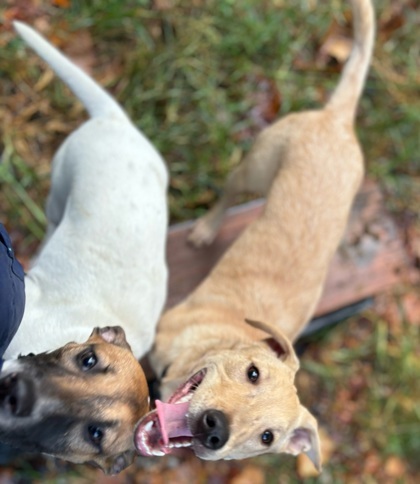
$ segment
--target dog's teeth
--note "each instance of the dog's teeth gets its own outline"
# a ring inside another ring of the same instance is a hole
[[[165,454],[164,452],[157,450],[152,450],[152,455],[155,456],[164,456]]]
[[[175,448],[181,448],[190,447],[192,444],[193,443],[187,440],[185,441],[181,441],[169,442],[168,447],[172,449]]]
[[[191,400],[193,396],[193,393],[187,393],[187,394],[180,398],[176,403],[183,403],[187,402]]]
[[[179,442],[175,443],[175,447],[181,448],[182,447],[189,447],[193,444],[192,443],[188,441],[183,441],[185,442]]]
[[[153,426],[153,420],[150,420],[152,421],[146,423],[144,426],[144,430],[147,432],[151,430]]]

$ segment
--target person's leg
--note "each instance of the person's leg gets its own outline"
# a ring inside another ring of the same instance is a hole
[[[0,373],[3,359],[2,358],[5,351],[16,332],[22,319],[24,310],[25,302],[24,272],[22,267],[16,258],[12,247],[10,238],[4,226],[0,222]],[[0,442],[0,465],[9,465],[15,461],[22,453],[18,450],[6,444]]]
[[[0,360],[18,328],[23,316],[25,301],[24,272],[22,266],[16,258],[13,251],[10,238],[4,226],[0,222]]]

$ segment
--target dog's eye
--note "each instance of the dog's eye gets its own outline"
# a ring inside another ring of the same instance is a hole
[[[259,377],[259,372],[258,368],[253,365],[252,365],[248,368],[247,375],[247,376],[250,382],[254,383],[257,382],[257,381]]]
[[[92,351],[87,352],[89,353],[85,353],[81,355],[80,359],[81,367],[83,371],[88,371],[92,369],[97,363],[97,358],[94,352]]]
[[[93,425],[89,425],[87,430],[88,430],[89,439],[90,439],[92,443],[96,446],[100,446],[104,433],[99,427]]]
[[[273,435],[271,431],[267,430],[261,434],[261,440],[263,444],[268,446],[269,445],[272,443],[273,439]]]

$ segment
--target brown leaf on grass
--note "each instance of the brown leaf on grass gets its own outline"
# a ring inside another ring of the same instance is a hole
[[[296,471],[300,479],[306,479],[311,477],[315,477],[319,475],[319,473],[316,469],[313,464],[308,457],[304,454],[297,455],[296,464]]]
[[[316,64],[318,68],[325,68],[330,62],[333,59],[341,65],[345,63],[350,54],[352,46],[352,33],[350,25],[350,14],[346,13],[346,25],[339,24],[334,18],[332,21],[326,35],[321,43],[321,46],[316,57]]]
[[[350,401],[350,393],[346,389],[342,389],[338,394],[336,398],[337,398],[335,413],[335,419],[339,422],[345,425],[348,425],[352,423],[354,414],[359,411],[359,407],[357,402]]]
[[[2,23],[2,27],[7,30],[13,29],[12,22],[15,20],[25,21],[26,22],[31,23],[34,18],[41,16],[45,14],[44,8],[40,2],[36,0],[10,0],[6,3],[11,7],[6,8],[3,13]]]
[[[390,456],[385,463],[384,470],[387,477],[395,478],[399,478],[403,477],[406,473],[406,466],[404,462],[400,458],[396,456]]]
[[[265,478],[263,470],[261,468],[254,465],[246,465],[240,472],[229,481],[229,484],[265,484]]]
[[[92,75],[92,69],[95,64],[96,58],[94,50],[94,45],[89,30],[86,29],[72,30],[66,20],[61,20],[51,25],[48,18],[44,16],[40,16],[33,21],[33,25],[36,30],[46,37],[49,42],[62,51],[77,65],[90,75]]]
[[[64,51],[72,60],[72,61],[90,75],[92,75],[92,71],[96,61],[96,55],[95,57],[93,42],[89,31],[85,30],[80,30],[76,32],[75,31],[73,41],[69,42],[67,46],[65,46]],[[76,35],[77,37],[77,42],[74,42]]]
[[[412,257],[414,262],[417,266],[417,270],[420,271],[420,222],[416,223],[418,224],[413,223],[409,225],[406,229],[406,233],[405,234],[409,252]]]
[[[414,290],[405,294],[402,299],[403,311],[404,311],[406,320],[411,324],[420,325],[420,296],[418,291]]]
[[[195,204],[197,205],[201,205],[208,206],[212,203],[213,203],[215,198],[215,194],[213,190],[207,189],[203,189],[205,190],[201,190],[195,199]]]
[[[251,76],[251,82],[256,87],[252,94],[254,107],[252,109],[250,113],[251,117],[256,125],[263,127],[273,122],[277,118],[281,105],[281,95],[274,80],[267,77],[261,74],[258,74]]]
[[[100,82],[102,86],[115,85],[114,96],[120,92],[129,84],[129,80],[125,78],[124,73],[124,66],[121,58],[110,59],[110,60],[102,65],[98,66],[97,75],[100,76]]]
[[[394,14],[384,21],[380,22],[378,30],[378,35],[381,40],[384,41],[388,40],[393,34],[395,30],[397,30],[403,26],[405,21],[404,17],[401,11],[397,12],[394,12]]]
[[[375,303],[375,310],[378,315],[387,321],[390,326],[393,333],[397,335],[401,333],[404,329],[403,322],[419,325],[420,323],[420,297],[418,288],[414,287],[415,288],[408,289],[398,297],[391,293],[385,293],[377,297]]]
[[[348,388],[350,393],[350,397],[352,401],[357,401],[362,392],[366,390],[369,385],[369,378],[371,378],[371,374],[370,367],[362,367],[361,369],[355,368],[355,373],[350,376],[348,383]]]
[[[349,9],[344,14],[345,20],[344,24],[340,23],[335,19],[332,20],[326,33],[320,42],[320,46],[315,56],[315,59],[308,59],[304,52],[299,53],[293,62],[293,67],[298,70],[308,71],[319,70],[324,70],[328,68],[329,71],[340,71],[341,67],[347,60],[350,54],[352,47],[353,37],[351,25],[351,14]]]
[[[69,8],[71,5],[71,0],[52,0],[52,4],[58,7],[63,8]]]
[[[377,296],[375,299],[374,310],[377,315],[382,318],[390,324],[392,331],[396,334],[400,334],[401,330],[400,317],[396,301],[392,294],[387,292]]]
[[[251,107],[246,116],[251,121],[250,125],[236,133],[234,136],[237,141],[254,138],[256,134],[276,120],[278,116],[281,105],[281,95],[274,80],[267,77],[260,73],[254,73],[247,76],[245,80],[248,87],[247,92],[248,101]]]
[[[52,119],[52,120],[45,123],[44,128],[47,132],[58,133],[68,134],[68,128],[69,130],[68,123],[64,120]]]
[[[382,466],[382,462],[379,455],[376,451],[370,450],[364,458],[364,463],[363,467],[362,474],[367,475],[375,475],[379,470]]]
[[[416,7],[414,0],[393,0],[387,9],[384,9],[378,22],[378,37],[383,42],[391,38],[395,31],[401,28],[405,23],[405,11],[408,9],[415,9]]]
[[[33,88],[35,92],[39,92],[46,88],[52,81],[55,77],[55,75],[52,69],[46,69],[41,75],[37,82],[36,83]]]
[[[89,31],[81,29],[73,32],[66,24],[62,25],[56,25],[55,29],[50,38],[72,61],[90,75],[96,62],[96,58],[93,41]]]

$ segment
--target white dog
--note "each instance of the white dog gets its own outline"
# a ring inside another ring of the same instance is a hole
[[[134,425],[149,409],[147,381],[138,361],[152,346],[156,325],[166,298],[167,276],[165,249],[167,222],[167,204],[166,195],[168,176],[163,160],[148,140],[137,130],[117,103],[91,79],[33,30],[20,22],[15,22],[16,30],[68,85],[87,108],[91,118],[67,138],[54,157],[51,189],[47,204],[48,231],[40,252],[25,279],[26,305],[22,322],[5,354],[6,358],[0,376],[0,441],[30,452],[42,452],[79,463],[92,462],[108,473],[117,473],[130,464],[134,455]]]
[[[122,325],[135,356],[140,359],[151,346],[155,332],[155,326],[162,310],[166,295],[167,270],[165,260],[165,247],[167,224],[167,206],[166,193],[168,177],[164,162],[150,142],[137,130],[119,105],[90,78],[29,27],[19,22],[15,22],[16,31],[37,52],[68,85],[85,106],[92,118],[70,135],[59,149],[53,161],[52,183],[46,209],[48,224],[47,236],[41,251],[25,280],[26,290],[26,307],[22,323],[5,354],[7,358],[17,357],[21,353],[37,353],[53,349],[70,341],[85,341],[95,326]]]

